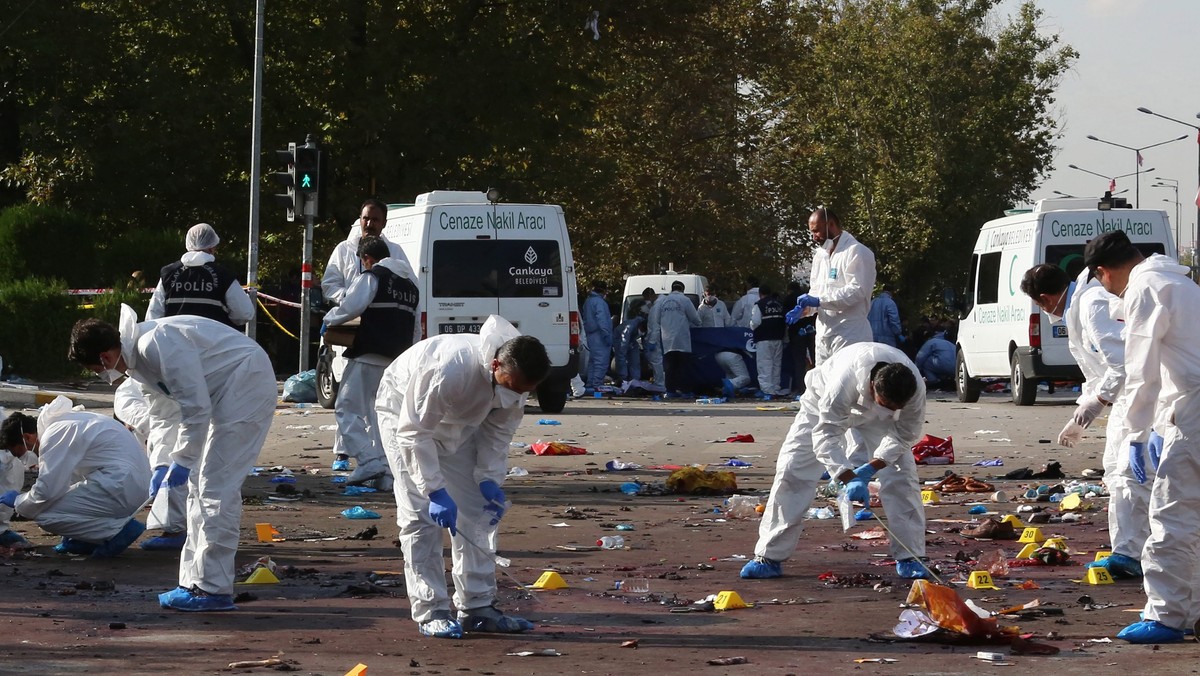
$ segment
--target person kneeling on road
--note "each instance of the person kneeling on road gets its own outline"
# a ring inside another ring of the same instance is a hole
[[[441,335],[419,342],[401,355],[384,371],[376,402],[384,448],[395,479],[397,514],[411,614],[422,634],[442,638],[460,638],[464,631],[516,633],[534,629],[532,622],[505,614],[496,608],[495,549],[497,545],[497,525],[509,504],[500,486],[506,477],[508,448],[523,415],[527,393],[534,391],[549,373],[550,363],[544,346],[535,338],[521,335],[504,319],[491,315],[478,334]],[[451,614],[446,582],[441,527],[450,530],[457,618]]]
[[[910,449],[922,433],[926,401],[925,386],[914,364],[899,349],[878,343],[858,343],[844,347],[808,375],[800,409],[780,450],[774,481],[760,526],[754,559],[743,566],[741,577],[751,579],[782,576],[782,562],[791,556],[803,531],[803,516],[812,501],[823,470],[828,469],[830,476],[844,483],[850,500],[869,504],[868,481],[877,476],[881,483],[880,496],[892,534],[891,553],[896,560],[896,574],[908,579],[926,578],[929,572],[922,560],[925,555],[925,515],[920,500],[915,461]],[[873,448],[873,459],[853,470],[849,459],[853,455],[846,446],[847,432],[852,430],[867,448]]]
[[[0,496],[0,504],[14,508],[17,513],[36,522],[41,528],[63,538],[54,550],[60,553],[106,558],[120,554],[144,532],[146,526],[132,517],[146,501],[151,473],[148,461],[136,438],[116,420],[95,413],[73,410],[69,399],[60,396],[43,408],[37,420],[20,412],[13,413],[0,426],[0,445],[19,460],[28,453],[38,456],[41,467],[35,482],[28,492],[9,490]]]

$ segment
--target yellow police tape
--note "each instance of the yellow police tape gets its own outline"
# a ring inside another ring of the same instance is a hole
[[[261,301],[256,298],[256,301],[263,312],[271,321],[276,326],[287,335],[292,338],[298,340],[298,337],[289,331],[282,325],[275,318]]]

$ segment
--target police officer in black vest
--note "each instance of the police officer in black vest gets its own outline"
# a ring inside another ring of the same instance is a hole
[[[206,317],[240,330],[255,317],[254,307],[237,278],[228,270],[215,262],[214,252],[221,240],[210,224],[200,223],[189,229],[185,241],[187,252],[177,261],[163,268],[146,314],[147,320],[183,314]]]
[[[780,386],[780,379],[784,340],[787,329],[785,319],[786,309],[776,293],[765,284],[759,286],[760,298],[754,305],[751,312],[751,326],[755,339],[760,397],[768,400],[776,396],[781,396],[787,394]]]
[[[352,282],[340,304],[325,314],[324,326],[336,326],[360,317],[353,344],[345,354],[348,362],[340,384],[335,411],[335,418],[344,443],[343,452],[356,460],[356,467],[346,482],[352,485],[372,483],[377,490],[391,490],[392,477],[379,435],[375,398],[386,367],[405,350],[421,338],[421,330],[417,317],[419,294],[415,274],[405,259],[390,257],[388,243],[378,236],[363,236],[359,244],[359,256],[365,271]]]

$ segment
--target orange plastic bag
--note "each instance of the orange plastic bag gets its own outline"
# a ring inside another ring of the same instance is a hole
[[[537,455],[575,455],[588,454],[585,448],[570,445],[560,442],[538,442],[531,444],[532,451]]]

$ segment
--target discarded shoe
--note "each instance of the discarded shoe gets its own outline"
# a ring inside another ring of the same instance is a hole
[[[63,537],[58,545],[53,546],[54,551],[61,554],[78,555],[89,555],[93,553],[98,545],[72,538]]]
[[[449,611],[441,611],[433,618],[427,621],[418,623],[419,632],[426,636],[441,638],[462,638],[463,634],[463,627],[459,622],[451,618]]]
[[[142,542],[140,546],[143,550],[152,551],[178,551],[182,549],[186,541],[186,532],[182,532],[175,534],[164,534]]]
[[[1169,643],[1182,642],[1185,638],[1185,631],[1169,627],[1157,621],[1142,620],[1127,626],[1117,634],[1117,638],[1136,644]]]
[[[348,457],[338,455],[331,465],[331,470],[336,471],[348,471],[351,469]]]
[[[179,588],[160,595],[159,600],[162,607],[188,612],[209,612],[237,610],[230,595],[222,594],[209,594],[197,588],[187,589]]]
[[[0,534],[0,547],[5,547],[10,548],[29,545],[29,542],[20,534],[12,530],[7,530]]]
[[[143,534],[146,528],[145,524],[135,519],[130,519],[117,534],[95,548],[92,553],[92,558],[109,558],[117,556],[125,550]]]
[[[1086,567],[1091,568],[1105,568],[1113,578],[1139,578],[1143,576],[1142,569],[1139,561],[1125,555],[1114,553],[1106,558],[1088,563]]]
[[[917,559],[905,559],[896,561],[896,571],[898,576],[907,579],[928,579],[931,575],[925,563]]]
[[[965,537],[980,539],[1014,540],[1019,537],[1016,532],[1013,526],[1010,522],[1003,522],[993,517],[989,517],[975,527],[963,529],[960,534]]]
[[[766,579],[780,577],[782,574],[782,569],[781,562],[768,559],[764,557],[756,557],[744,565],[740,573],[740,577],[744,579]]]
[[[1066,478],[1064,473],[1061,468],[1061,463],[1057,462],[1050,462],[1040,471],[1033,474],[1031,478],[1036,479],[1062,479]]]
[[[535,624],[523,618],[506,615],[494,606],[459,611],[458,618],[461,628],[468,632],[503,633],[520,633],[535,629]]]

